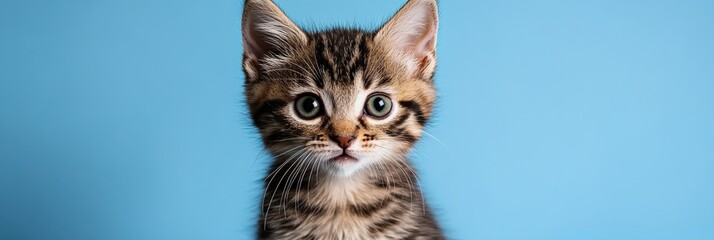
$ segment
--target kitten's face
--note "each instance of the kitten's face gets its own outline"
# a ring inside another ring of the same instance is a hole
[[[258,1],[264,5],[254,7],[259,17],[244,16],[244,36],[248,35],[244,42],[247,49],[244,59],[244,69],[246,73],[246,93],[254,123],[260,131],[264,143],[277,160],[285,163],[285,167],[321,168],[337,176],[347,177],[370,165],[378,164],[382,161],[402,161],[409,150],[420,137],[424,126],[431,115],[435,92],[432,80],[434,64],[434,51],[429,50],[413,55],[407,50],[394,51],[400,46],[394,41],[401,32],[390,28],[409,26],[391,26],[397,17],[376,33],[341,29],[315,33],[306,33],[296,27],[269,1]],[[433,45],[436,36],[426,32],[412,42],[405,43],[405,48],[412,49],[422,44]],[[255,24],[255,28],[246,32],[246,25]],[[280,36],[270,36],[271,33],[281,33]],[[432,30],[420,27],[421,30]]]

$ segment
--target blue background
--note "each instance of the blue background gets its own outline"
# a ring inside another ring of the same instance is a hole
[[[440,94],[436,121],[426,130],[441,141],[426,136],[420,143],[413,160],[423,176],[422,185],[448,235],[456,239],[714,239],[714,2],[690,0],[629,1],[581,1],[441,0],[441,24],[438,47],[439,63],[436,79]],[[0,10],[0,239],[250,239],[253,233],[261,180],[267,160],[246,114],[242,92],[240,20],[241,0],[164,0],[83,1],[2,0]],[[404,1],[278,0],[289,16],[303,26],[357,25],[374,28],[400,7]]]

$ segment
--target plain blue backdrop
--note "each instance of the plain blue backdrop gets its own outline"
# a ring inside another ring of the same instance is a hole
[[[483,0],[469,1],[441,0],[440,5],[439,62],[436,80],[440,95],[436,119],[426,131],[440,140],[425,136],[412,157],[423,177],[421,183],[447,234],[454,239],[635,239],[714,240],[714,1],[660,0],[649,1],[591,0]],[[2,0],[0,4],[0,240],[65,240],[250,239],[253,235],[261,179],[268,161],[246,114],[242,88],[240,19],[242,0],[129,0],[103,1],[73,0]],[[342,25],[376,28],[405,2],[401,0],[294,0],[277,2],[301,26],[318,27]]]

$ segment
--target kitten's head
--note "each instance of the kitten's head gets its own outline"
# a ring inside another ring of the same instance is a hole
[[[437,27],[437,9],[435,0],[410,0],[388,22],[375,32],[352,29],[336,29],[318,32],[308,32],[298,28],[271,0],[246,0],[242,23],[244,53],[243,66],[246,77],[245,90],[253,122],[260,132],[265,145],[278,161],[291,161],[318,166],[337,176],[349,176],[366,166],[384,161],[403,161],[409,150],[420,137],[424,126],[430,118],[435,97],[435,90],[432,79],[435,68],[435,50]]]

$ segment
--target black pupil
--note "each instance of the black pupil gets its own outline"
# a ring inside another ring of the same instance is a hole
[[[302,105],[302,109],[304,110],[306,114],[308,114],[312,113],[315,108],[317,108],[318,104],[316,100],[314,98],[308,97],[307,99],[303,101]]]
[[[374,109],[378,112],[382,112],[384,109],[386,105],[384,99],[378,97],[373,100],[373,105]]]

